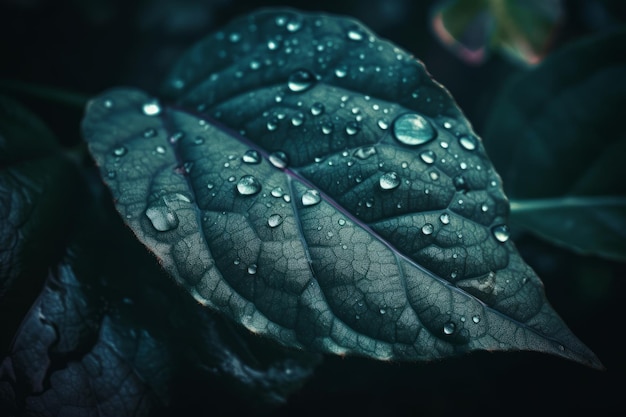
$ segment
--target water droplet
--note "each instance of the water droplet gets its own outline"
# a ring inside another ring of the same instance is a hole
[[[481,206],[481,211],[483,212],[487,212],[489,210],[489,206],[485,203],[484,202]]]
[[[103,106],[108,109],[112,108],[114,104],[112,100],[108,99],[107,99],[103,101]]]
[[[237,183],[237,191],[242,195],[253,195],[259,192],[262,188],[261,184],[254,176],[250,175],[243,175]]]
[[[269,131],[273,131],[277,129],[278,125],[278,118],[276,117],[272,117],[271,119],[267,121],[266,126],[268,130]]]
[[[172,144],[174,144],[181,140],[184,136],[184,133],[182,132],[175,132],[169,137],[168,141]]]
[[[107,173],[107,177],[110,179],[114,179],[116,176],[116,172],[113,170],[109,170]]]
[[[354,121],[352,121],[347,123],[346,128],[345,130],[348,135],[354,135],[360,131],[361,127],[359,123]]]
[[[148,207],[145,213],[155,230],[162,232],[169,231],[174,229],[178,226],[179,222],[178,216],[170,208],[165,205],[154,206]]]
[[[450,335],[454,333],[456,329],[456,327],[454,323],[452,322],[446,322],[443,327],[443,333],[446,335]]]
[[[200,136],[196,136],[196,137],[193,141],[194,144],[196,145],[200,145],[204,143],[204,138]]]
[[[288,22],[286,26],[287,30],[292,33],[298,31],[302,26],[302,22],[299,20],[293,20],[289,22]]]
[[[261,162],[261,158],[259,152],[255,150],[251,149],[246,151],[242,157],[242,161],[245,163],[250,164],[257,164]]]
[[[433,233],[434,231],[434,227],[431,223],[427,223],[422,226],[421,231],[424,235],[429,235]]]
[[[365,146],[367,147],[362,147],[357,149],[353,154],[356,158],[363,160],[365,160],[376,154],[376,150],[374,147],[370,146]]]
[[[383,174],[379,179],[379,185],[381,189],[386,190],[391,190],[397,188],[401,182],[399,177],[397,173],[392,171],[393,172],[388,172]]]
[[[450,218],[448,213],[442,213],[439,218],[442,224],[446,225],[450,223]]]
[[[322,133],[326,135],[332,133],[333,129],[334,126],[332,122],[327,122],[322,125]]]
[[[455,177],[454,176],[453,183],[455,187],[458,191],[464,191],[464,192],[469,190],[469,186],[466,182],[464,177],[460,175],[459,175]]]
[[[380,308],[379,311],[380,314],[382,315],[386,314],[386,309],[384,308]]]
[[[145,115],[150,116],[155,116],[161,113],[161,108],[157,100],[153,100],[146,103],[142,106],[142,110]]]
[[[477,143],[476,139],[472,136],[468,136],[464,135],[460,137],[459,138],[459,142],[461,146],[467,150],[475,150],[477,146]]]
[[[296,71],[291,74],[288,80],[288,87],[290,91],[295,92],[302,92],[307,90],[312,87],[316,80],[316,76],[309,71],[304,69],[301,69]]]
[[[304,121],[304,114],[300,112],[298,112],[292,117],[291,122],[293,126],[301,126]]]
[[[339,78],[344,78],[347,74],[347,68],[346,66],[342,66],[337,68],[336,68],[334,72],[336,77]]]
[[[144,131],[143,136],[146,138],[151,138],[156,136],[157,132],[154,128],[149,128]]]
[[[439,179],[439,175],[438,172],[434,171],[430,171],[432,172],[429,172],[429,176],[431,179],[431,180],[435,181]]]
[[[313,189],[309,189],[303,194],[301,200],[303,205],[306,206],[312,206],[317,204],[322,200],[318,191]]]
[[[388,122],[384,119],[381,119],[377,121],[377,123],[378,127],[383,130],[386,130],[389,126]]]
[[[510,231],[507,225],[498,225],[494,227],[493,226],[492,232],[494,236],[498,241],[503,243],[507,241],[510,237]]]
[[[278,198],[283,197],[284,193],[284,191],[281,186],[280,188],[279,186],[274,188],[273,188],[270,193],[272,196]]]
[[[269,155],[269,162],[274,166],[277,168],[281,169],[285,169],[287,167],[288,163],[288,158],[286,154],[281,151],[277,151],[272,153]]]
[[[252,264],[248,266],[247,270],[248,274],[252,275],[256,274],[257,270],[257,266],[256,264]]]
[[[282,224],[283,220],[282,216],[278,214],[272,214],[268,219],[268,225],[270,228],[274,228]]]
[[[427,150],[421,153],[420,152],[420,157],[424,163],[428,164],[433,164],[436,160],[436,154],[431,150]]]
[[[125,155],[127,152],[127,148],[124,146],[117,146],[119,147],[114,148],[112,152],[114,156],[120,157]]]
[[[406,145],[413,146],[420,145],[434,139],[436,135],[436,131],[428,120],[420,115],[413,113],[409,113],[401,116],[396,119],[393,124],[393,133],[397,140]]]
[[[348,39],[352,40],[353,41],[362,41],[365,36],[364,32],[363,31],[360,27],[356,26],[354,26],[348,30],[347,35]]]
[[[479,323],[481,319],[479,315],[476,315],[472,316],[472,321],[477,324],[478,323]]]
[[[313,116],[317,116],[324,112],[324,106],[322,103],[316,102],[311,106],[310,111]]]
[[[157,146],[155,149],[155,151],[159,154],[164,154],[166,151],[165,147],[161,146]]]
[[[339,218],[338,223],[340,226],[344,226],[346,223],[345,219],[340,219]]]
[[[267,43],[267,45],[268,49],[273,51],[278,49],[280,45],[279,41],[277,40],[269,40]]]

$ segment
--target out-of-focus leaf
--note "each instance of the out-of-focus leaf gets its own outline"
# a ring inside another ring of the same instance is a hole
[[[494,110],[486,126],[485,133],[486,143],[497,170],[501,173],[507,194],[512,200],[512,222],[550,241],[578,252],[601,256],[616,260],[626,260],[626,183],[623,179],[623,160],[626,153],[626,136],[622,125],[626,100],[626,30],[622,29],[610,33],[580,41],[556,53],[535,69],[512,80],[494,104]]]
[[[472,64],[481,64],[487,58],[489,50],[493,49],[503,53],[517,63],[532,65],[539,63],[547,51],[552,34],[563,17],[562,0],[445,0],[438,3],[433,9],[432,26],[436,37],[454,53],[466,62]]]
[[[301,387],[319,361],[318,357],[274,348],[273,354],[262,353],[263,345],[238,334],[231,326],[193,301],[173,283],[142,245],[137,242],[114,212],[110,202],[97,199],[95,203],[84,201],[79,230],[60,266],[51,269],[42,292],[23,321],[8,355],[0,365],[0,415],[46,416],[69,415],[108,415],[120,417],[178,414],[190,403],[198,406],[210,398],[213,411],[228,408],[235,411],[266,410],[284,402],[289,394]]]
[[[26,311],[43,282],[41,278],[45,275],[46,269],[61,256],[67,230],[71,224],[79,181],[77,171],[70,161],[63,156],[54,136],[40,120],[17,102],[5,97],[0,97],[0,291],[0,317],[4,317],[0,339],[0,351],[4,352],[17,325],[13,320],[15,310]]]
[[[241,18],[194,46],[180,61],[168,81],[167,94],[176,98],[176,105],[166,105],[154,97],[135,89],[113,89],[90,102],[83,124],[83,134],[123,218],[139,238],[158,257],[171,275],[199,301],[257,333],[270,336],[284,345],[340,354],[358,354],[380,359],[429,360],[477,350],[534,350],[562,356],[595,367],[601,366],[596,357],[567,328],[546,300],[541,281],[521,259],[506,229],[509,205],[481,142],[447,91],[429,77],[422,63],[393,44],[380,39],[355,20],[327,15],[298,13],[291,10],[265,10]]]

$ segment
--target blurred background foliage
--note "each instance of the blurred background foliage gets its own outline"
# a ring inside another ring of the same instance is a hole
[[[503,0],[412,1],[408,0],[337,1],[333,0],[272,2],[217,0],[0,0],[0,93],[13,97],[40,117],[66,147],[80,146],[79,125],[85,100],[112,86],[136,86],[155,94],[174,61],[193,43],[235,17],[261,7],[280,6],[352,16],[422,60],[433,77],[449,90],[480,136],[483,132],[497,97],[510,78],[530,70],[546,57],[570,43],[626,24],[626,1],[620,0],[513,1]],[[548,298],[577,336],[593,350],[608,369],[602,373],[538,354],[481,354],[432,364],[403,366],[357,359],[327,358],[310,382],[275,415],[314,415],[331,410],[370,415],[438,415],[515,407],[518,411],[582,411],[586,409],[626,412],[623,388],[626,384],[626,366],[619,339],[621,333],[626,275],[626,264],[592,256],[578,255],[521,231],[514,237],[522,255],[544,281]],[[205,403],[207,394],[198,386],[198,404]]]

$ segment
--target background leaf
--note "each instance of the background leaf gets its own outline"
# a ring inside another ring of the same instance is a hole
[[[179,107],[168,107],[142,92],[129,89],[110,90],[91,102],[83,124],[84,136],[125,221],[171,273],[195,298],[254,331],[271,336],[285,345],[335,353],[364,355],[382,359],[425,360],[476,350],[536,350],[563,356],[596,367],[601,366],[593,354],[571,334],[544,298],[542,282],[518,255],[505,226],[508,204],[479,140],[446,90],[431,79],[420,62],[351,19],[281,10],[267,10],[238,19],[198,44],[183,57],[167,83],[170,94],[179,94]],[[240,135],[208,119],[211,115]]]
[[[626,32],[623,28],[604,35],[582,40],[554,54],[539,67],[512,80],[495,104],[493,113],[485,129],[485,141],[496,167],[503,177],[506,192],[512,200],[512,223],[551,241],[580,253],[597,255],[620,261],[626,260],[626,185],[622,179],[622,159],[626,152],[626,139],[621,120],[626,102],[626,60]]]

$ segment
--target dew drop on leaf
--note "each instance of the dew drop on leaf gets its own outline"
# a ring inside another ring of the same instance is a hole
[[[353,41],[359,41],[363,40],[364,36],[363,32],[360,28],[356,26],[348,30],[347,35],[348,39],[352,40]]]
[[[142,110],[145,115],[150,116],[155,116],[160,114],[161,110],[161,108],[158,102],[159,101],[154,100],[146,103],[142,106]]]
[[[336,68],[334,72],[336,77],[338,78],[342,78],[346,77],[347,73],[347,67],[343,66]]]
[[[254,176],[250,175],[243,175],[237,183],[236,187],[239,194],[244,195],[253,195],[259,192],[262,188],[261,184]]]
[[[428,150],[421,153],[420,152],[420,156],[421,160],[427,164],[433,164],[436,160],[436,155],[432,150]]]
[[[303,205],[306,206],[312,206],[317,204],[320,203],[321,199],[320,195],[318,191],[313,189],[309,189],[303,194],[301,200]]]
[[[422,226],[421,231],[424,235],[431,235],[434,231],[434,227],[431,223],[427,223]]]
[[[272,153],[269,155],[269,162],[274,166],[277,168],[281,169],[285,169],[287,167],[288,163],[288,158],[286,154],[281,151],[277,151]]]
[[[279,186],[274,188],[270,192],[273,197],[279,198],[284,196],[284,189],[283,191],[282,187]]]
[[[257,270],[257,266],[256,264],[252,264],[248,266],[247,270],[248,274],[252,275],[256,274]]]
[[[143,132],[143,136],[146,138],[151,138],[156,136],[157,135],[157,131],[153,128],[148,128]]]
[[[397,173],[392,171],[393,172],[388,172],[383,174],[379,179],[379,185],[381,189],[386,190],[391,190],[397,188],[400,184],[400,179]]]
[[[113,155],[118,157],[123,156],[127,153],[127,148],[123,146],[119,146],[113,149]]]
[[[159,205],[155,206],[148,207],[145,213],[155,230],[162,232],[169,231],[174,229],[178,226],[179,222],[178,216],[170,208],[165,205]]]
[[[255,150],[251,149],[251,150],[246,151],[242,157],[242,161],[245,163],[250,164],[257,164],[261,162],[261,158],[259,152]]]
[[[350,122],[348,122],[345,129],[347,134],[351,136],[356,134],[357,133],[361,130],[361,128],[358,122],[352,121]]]
[[[510,236],[510,231],[507,225],[500,225],[493,227],[492,232],[497,241],[504,243],[506,240],[507,242]]]
[[[293,92],[302,92],[307,90],[312,87],[316,80],[316,76],[309,71],[304,69],[301,69],[296,71],[291,74],[288,80],[288,89]]]
[[[450,218],[448,213],[442,213],[439,218],[442,224],[446,225],[450,223]]]
[[[353,155],[354,156],[359,159],[364,160],[365,160],[376,154],[376,149],[372,146],[367,146],[365,147],[361,147],[356,150]]]
[[[324,106],[322,103],[316,102],[311,106],[310,111],[313,116],[317,116],[323,113],[324,111]]]
[[[270,228],[274,228],[282,224],[283,220],[282,216],[278,214],[273,214],[269,216],[268,221],[268,225]]]
[[[434,139],[436,135],[436,131],[430,122],[420,115],[413,113],[409,113],[401,116],[396,119],[393,124],[393,134],[398,141],[406,145],[415,146],[423,144]]]
[[[456,329],[456,327],[454,323],[452,322],[446,322],[443,327],[443,332],[445,335],[449,335],[453,334]]]
[[[464,135],[460,137],[459,138],[459,142],[462,147],[467,150],[475,150],[477,146],[477,144],[476,139],[472,136],[468,136]]]

